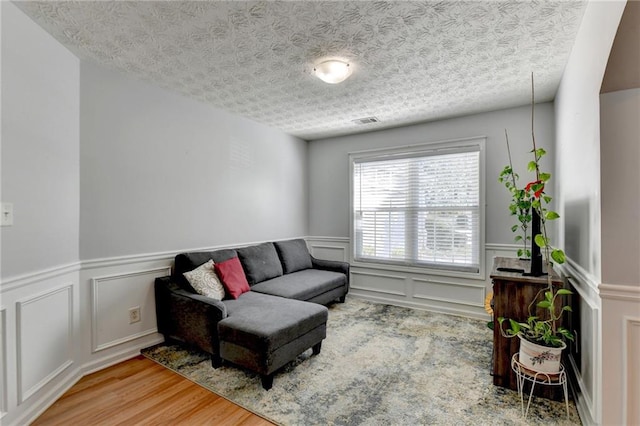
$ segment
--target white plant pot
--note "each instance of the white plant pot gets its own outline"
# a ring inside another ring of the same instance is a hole
[[[549,347],[540,345],[529,341],[519,335],[520,341],[519,362],[528,369],[538,372],[553,374],[560,372],[560,364],[562,352],[566,347],[566,344],[563,343],[561,347]]]

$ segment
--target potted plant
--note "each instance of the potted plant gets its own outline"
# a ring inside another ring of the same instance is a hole
[[[574,337],[569,330],[556,324],[565,311],[572,311],[569,305],[562,306],[558,299],[573,292],[565,289],[559,289],[555,291],[544,291],[544,299],[535,305],[546,312],[545,319],[540,316],[530,315],[525,322],[519,322],[512,319],[508,319],[508,328],[504,329],[502,325],[507,320],[503,317],[498,318],[502,335],[506,337],[518,336],[520,340],[519,362],[527,368],[531,370],[546,373],[558,373],[560,366],[561,353],[566,347],[565,339],[573,341]],[[536,300],[533,300],[529,306],[530,313]]]
[[[571,307],[562,303],[563,297],[572,294],[571,290],[554,288],[551,274],[547,273],[547,286],[539,291],[529,305],[527,321],[519,321],[502,317],[498,318],[501,334],[506,337],[518,336],[521,342],[520,347],[519,362],[531,370],[547,373],[558,373],[562,349],[566,348],[565,340],[573,341],[573,333],[558,324],[564,312],[571,312]],[[501,180],[512,193],[512,203],[509,209],[513,212],[515,203],[517,215],[524,216],[521,209],[530,205],[533,221],[539,220],[540,232],[533,235],[532,247],[540,250],[547,271],[551,271],[554,262],[560,265],[566,261],[564,251],[552,247],[547,231],[547,221],[557,220],[560,216],[548,207],[552,199],[545,191],[552,174],[541,171],[540,161],[547,151],[537,147],[533,129],[534,119],[534,91],[532,74],[532,109],[531,120],[532,130],[533,160],[528,163],[527,171],[535,173],[535,179],[529,183],[521,190],[516,188],[516,179],[511,162],[500,175]],[[508,186],[504,181],[512,178]],[[506,321],[509,328],[502,328]],[[538,302],[540,295],[545,296]],[[533,226],[535,231],[539,226]],[[521,225],[523,220],[519,218]],[[536,313],[534,307],[538,308]]]

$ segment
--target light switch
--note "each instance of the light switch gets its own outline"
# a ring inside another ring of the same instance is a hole
[[[12,226],[13,224],[13,203],[2,203],[1,205],[0,222],[1,226]]]

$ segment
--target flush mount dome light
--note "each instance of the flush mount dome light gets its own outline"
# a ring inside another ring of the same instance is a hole
[[[314,66],[314,71],[315,75],[324,82],[331,84],[337,84],[347,79],[351,74],[350,64],[342,60],[332,59],[320,62]]]

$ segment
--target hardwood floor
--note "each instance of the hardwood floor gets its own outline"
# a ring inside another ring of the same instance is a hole
[[[273,424],[238,406],[142,356],[132,359],[84,377],[68,391],[31,425],[115,425],[119,424],[134,425],[227,425],[264,426]]]

